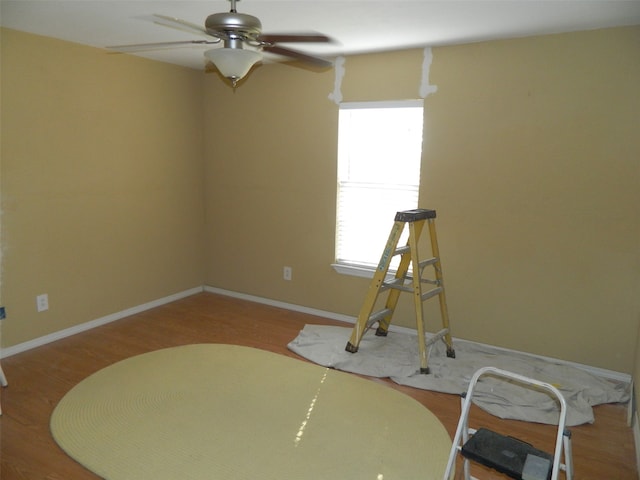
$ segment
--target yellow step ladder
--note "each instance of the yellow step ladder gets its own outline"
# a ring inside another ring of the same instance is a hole
[[[428,375],[428,348],[440,339],[447,345],[447,357],[455,358],[449,327],[448,313],[441,265],[435,227],[436,210],[414,209],[396,213],[394,224],[371,283],[349,341],[346,346],[346,351],[353,353],[357,352],[362,335],[377,322],[376,336],[386,336],[401,292],[411,293],[414,299],[420,358],[420,372]],[[437,296],[439,300],[443,328],[427,341],[425,335],[423,312],[423,302]],[[431,243],[432,257],[421,261],[419,257],[418,242],[426,222],[428,226]],[[372,313],[380,292],[389,291],[385,307],[379,311]],[[394,278],[387,280],[388,271],[393,257],[400,255],[400,263]],[[410,231],[407,244],[398,248],[398,244],[407,224]],[[435,269],[435,279],[423,279],[423,271],[429,266]],[[424,283],[432,287],[423,292]]]

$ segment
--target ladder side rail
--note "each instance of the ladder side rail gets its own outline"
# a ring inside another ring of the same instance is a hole
[[[470,435],[474,434],[475,430],[472,431],[468,426],[468,416],[465,420],[462,431],[462,440],[460,446],[458,447],[458,451],[461,451],[463,445],[468,441],[469,441]],[[463,468],[464,480],[470,480],[471,477],[470,472],[471,464],[470,460],[463,456]],[[466,396],[464,393],[461,396],[461,410],[462,410]]]
[[[436,281],[442,290],[439,294],[439,303],[443,325],[449,332],[445,340],[447,347],[447,356],[454,358],[455,356],[452,339],[450,332],[449,317],[444,287],[444,283],[438,243],[434,219],[431,218],[427,220],[428,224],[432,253],[433,257],[437,260],[433,264],[435,272]]]
[[[414,303],[416,318],[416,326],[418,335],[420,362],[420,373],[424,374],[429,373],[428,364],[428,354],[426,345],[425,334],[422,291],[421,282],[419,276],[419,262],[418,241],[424,224],[424,220],[420,221],[409,223],[409,240],[411,248],[411,261],[414,275],[412,280]]]
[[[411,238],[414,234],[412,227],[415,222],[409,222],[409,238],[406,245],[402,247],[397,247],[397,240],[393,256],[401,255],[400,263],[393,279],[388,282],[384,282],[380,290],[392,289],[389,293],[384,309],[390,312],[389,314],[379,321],[379,326],[376,332],[377,336],[386,336],[389,327],[399,299],[401,291],[412,292],[413,290],[403,285],[406,280],[410,280],[408,273],[412,260]],[[396,219],[395,224],[399,225],[401,234],[407,222]],[[420,235],[421,228],[416,234]]]
[[[399,285],[403,283],[407,276],[409,269],[409,265],[411,261],[411,247],[408,241],[405,247],[397,248],[398,241],[401,239],[399,234],[396,242],[396,247],[394,251],[394,255],[401,255],[400,260],[400,264],[393,279],[389,282],[383,282],[380,290],[385,290],[388,288],[392,288],[384,306],[385,310],[389,310],[389,314],[387,315],[378,322],[378,328],[375,335],[382,336],[386,336],[392,318],[399,300],[401,291],[397,289]],[[404,232],[404,222],[394,222],[400,226],[400,233]]]
[[[404,227],[404,223],[395,221],[391,230],[384,250],[371,282],[364,302],[359,313],[357,320],[346,348],[350,352],[354,353],[357,352],[360,341],[366,329],[367,324],[371,315],[381,287],[386,277],[391,261]]]
[[[564,445],[564,466],[565,476],[567,480],[573,480],[573,462],[571,442],[571,432],[565,428],[563,441]]]

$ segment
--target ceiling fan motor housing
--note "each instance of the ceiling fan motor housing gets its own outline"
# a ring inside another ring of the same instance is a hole
[[[205,23],[205,28],[211,35],[219,37],[222,32],[232,38],[254,38],[260,35],[262,29],[262,25],[260,21],[257,17],[251,15],[235,12],[214,13],[207,17]]]

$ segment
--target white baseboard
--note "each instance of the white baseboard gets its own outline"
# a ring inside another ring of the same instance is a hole
[[[311,308],[251,295],[226,290],[204,285],[204,291],[223,295],[290,310],[354,324],[356,321],[356,317]],[[462,339],[454,338],[455,342],[466,342],[472,344],[494,348],[508,353],[510,352],[515,353],[549,361],[550,360],[579,368],[597,376],[611,380],[627,383],[631,383],[631,375],[601,368],[568,361],[513,350],[480,343]],[[418,334],[415,329],[399,326],[391,325],[390,330],[414,335]]]
[[[341,314],[302,306],[251,295],[222,289],[204,285],[204,292],[214,293],[222,295],[268,305],[284,309],[308,314],[350,323],[355,323],[355,319],[354,317]]]
[[[117,320],[181,299],[203,291],[203,286],[190,289],[121,311],[65,329],[25,342],[2,349],[0,353],[0,358],[5,358],[52,342]]]

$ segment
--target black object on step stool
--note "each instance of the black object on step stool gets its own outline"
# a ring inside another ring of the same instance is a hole
[[[494,469],[511,477],[518,480],[549,480],[552,472],[553,456],[543,451],[536,449],[531,445],[513,437],[505,436],[484,428],[479,428],[462,447],[461,452],[464,457]]]

